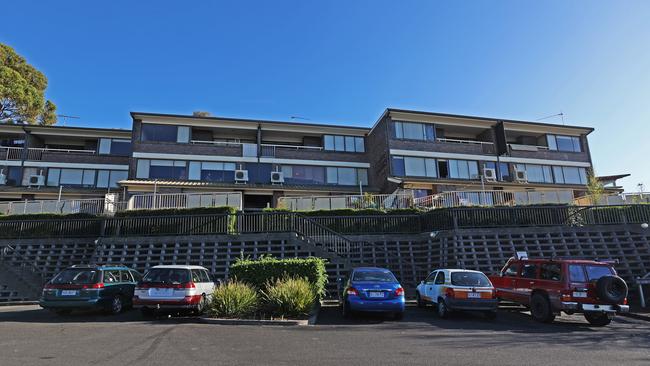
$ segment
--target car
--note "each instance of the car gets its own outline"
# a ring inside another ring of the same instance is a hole
[[[351,316],[355,312],[379,312],[392,314],[396,320],[402,319],[405,309],[405,302],[404,289],[391,271],[383,268],[369,267],[360,267],[352,270],[346,279],[341,279],[343,290],[340,297],[340,303],[342,314],[346,318]]]
[[[490,277],[497,290],[497,295],[500,300],[522,305],[530,309],[532,318],[539,322],[550,323],[562,312],[567,314],[582,313],[587,321],[593,326],[607,326],[616,314],[628,312],[627,298],[628,288],[626,282],[618,276],[611,261],[595,261],[591,260],[551,258],[545,259],[528,259],[526,253],[509,259],[498,275]]]
[[[50,310],[61,315],[68,314],[73,310],[86,309],[101,309],[111,314],[117,314],[131,306],[135,288],[137,281],[141,278],[141,274],[137,271],[124,266],[104,265],[78,265],[67,268],[59,273],[51,280],[46,283],[43,289],[39,304],[42,308]]]
[[[416,300],[418,307],[424,307],[428,304],[434,305],[440,318],[446,318],[451,311],[481,311],[487,318],[492,319],[496,318],[498,305],[495,288],[485,274],[479,271],[460,269],[439,269],[430,273],[428,277],[416,287]]]
[[[215,285],[207,269],[201,266],[181,265],[159,265],[149,269],[136,287],[133,304],[135,308],[140,309],[144,316],[150,316],[159,311],[192,311],[197,314],[203,314],[215,289]]]

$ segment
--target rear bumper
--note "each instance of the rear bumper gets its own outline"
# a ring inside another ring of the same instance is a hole
[[[401,298],[385,300],[375,300],[353,299],[348,298],[348,302],[351,310],[355,311],[366,312],[404,312],[405,308],[405,300],[403,296]]]
[[[498,299],[449,299],[449,298],[444,301],[450,310],[457,310],[480,311],[496,311],[498,307]]]
[[[39,299],[39,306],[45,309],[82,309],[99,308],[103,308],[110,305],[110,299],[103,299],[99,299],[77,300],[47,300]]]
[[[620,305],[590,304],[586,304],[574,302],[561,302],[561,310],[567,312],[594,312],[617,313],[629,313],[629,305]]]
[[[148,308],[149,309],[194,309],[198,307],[201,299],[200,295],[187,300],[185,299],[151,299],[133,298],[133,307],[136,309]]]

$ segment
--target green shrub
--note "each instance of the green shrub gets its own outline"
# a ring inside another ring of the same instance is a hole
[[[73,219],[88,219],[97,218],[97,216],[92,214],[86,213],[59,214],[56,213],[44,213],[40,214],[24,214],[4,215],[0,215],[0,220],[16,221],[31,220],[42,220]]]
[[[264,257],[257,260],[241,259],[230,266],[230,277],[251,285],[259,289],[264,289],[267,283],[286,278],[305,278],[312,286],[315,292],[319,296],[325,295],[325,286],[327,282],[327,275],[325,267],[325,259],[312,257],[308,258],[299,258],[277,259],[270,257]]]
[[[225,214],[233,214],[237,211],[234,207],[226,206],[221,206],[217,207],[202,207],[183,209],[143,209],[117,212],[114,217],[138,217],[161,216],[172,216],[195,215]]]
[[[292,317],[308,315],[318,297],[312,284],[306,278],[286,278],[282,279],[278,279],[274,282],[268,282],[265,289],[262,293],[265,309],[273,315],[287,317]]]
[[[161,235],[185,234],[190,229],[204,233],[234,233],[236,228],[236,209],[229,206],[221,206],[219,207],[202,207],[186,209],[161,209],[155,210],[151,209],[143,210],[135,210],[116,212],[115,217],[125,218],[132,217],[156,217],[160,216],[171,217],[180,217],[175,223],[173,218],[156,224],[155,221],[150,228],[150,233]],[[183,217],[197,215],[222,215],[229,214],[229,217],[222,217],[206,218],[196,222],[192,227],[188,227]],[[222,220],[226,220],[225,224]]]
[[[260,304],[257,289],[249,285],[235,281],[230,282],[219,285],[215,290],[208,308],[208,314],[215,317],[232,318],[243,318],[251,316],[257,311]]]

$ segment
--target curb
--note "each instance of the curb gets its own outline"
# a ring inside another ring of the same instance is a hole
[[[618,315],[620,315],[622,316],[640,320],[649,321],[650,323],[650,314],[648,315],[643,315],[636,313],[622,313]]]
[[[37,301],[14,301],[12,302],[2,302],[1,301],[0,306],[12,306],[31,305],[37,305],[40,303]]]
[[[233,319],[213,318],[203,317],[198,319],[203,323],[207,324],[230,325],[239,325],[268,326],[268,325],[275,326],[305,326],[309,325],[309,320],[265,320],[243,319]]]

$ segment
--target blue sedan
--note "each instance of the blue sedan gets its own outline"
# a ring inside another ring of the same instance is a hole
[[[348,317],[354,312],[380,312],[393,314],[396,320],[402,319],[405,309],[405,303],[404,290],[392,272],[387,269],[371,267],[360,267],[352,270],[348,279],[344,283],[341,301],[342,313],[344,317]]]

